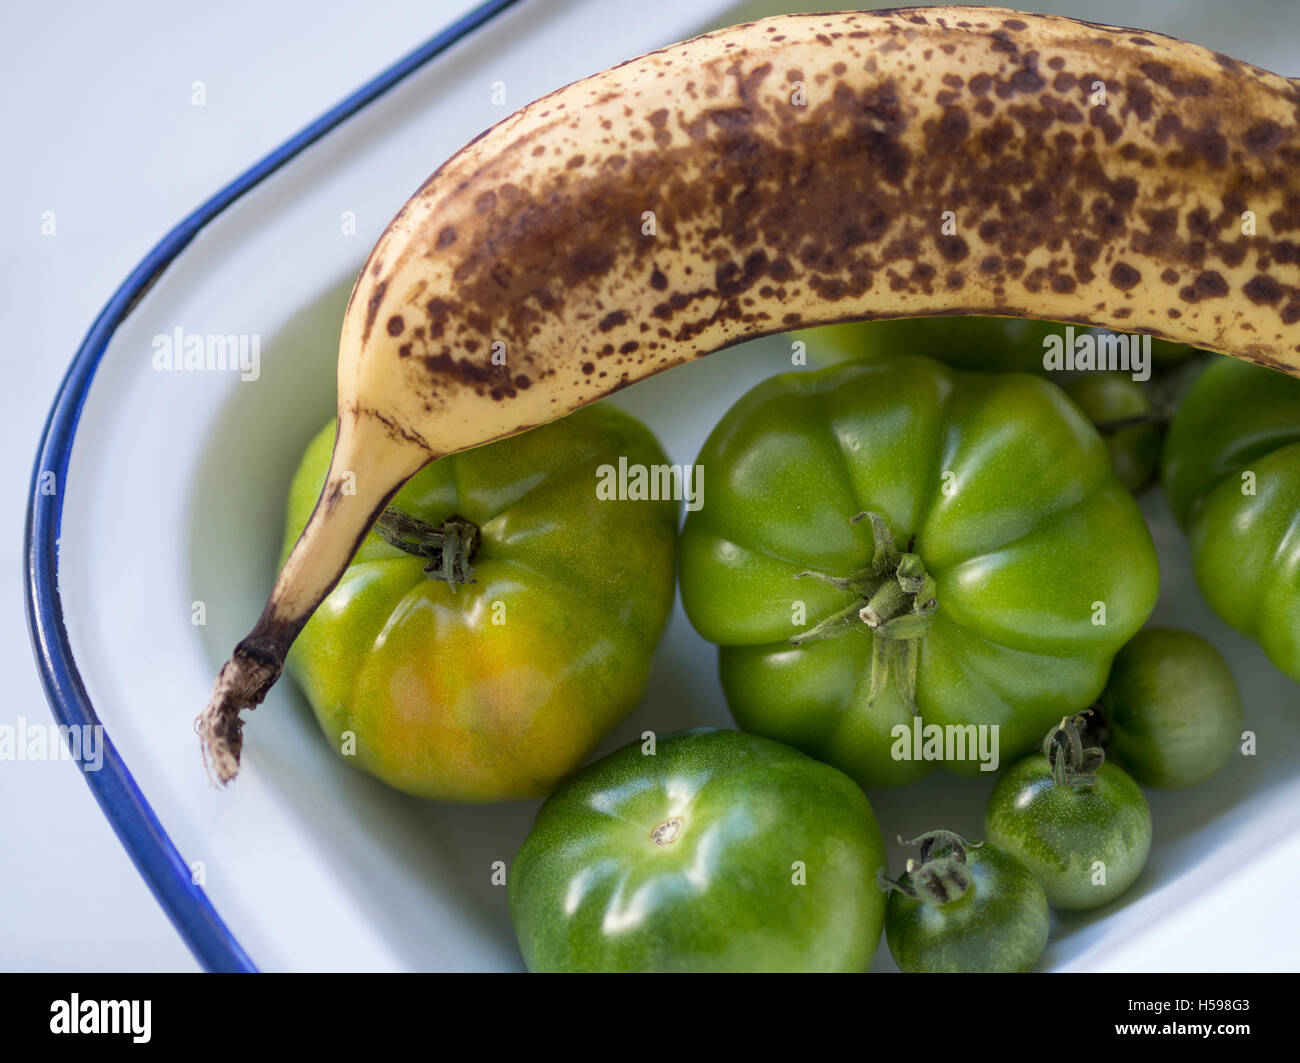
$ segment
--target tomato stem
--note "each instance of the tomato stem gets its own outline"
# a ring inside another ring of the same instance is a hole
[[[816,577],[856,596],[854,601],[789,640],[794,645],[831,637],[862,624],[873,636],[871,675],[868,705],[873,706],[891,677],[902,701],[913,714],[918,712],[915,699],[921,643],[929,629],[937,605],[936,584],[926,571],[921,557],[910,550],[900,553],[882,515],[862,512],[850,519],[853,525],[869,519],[873,535],[873,557],[869,566],[844,578],[810,570],[796,574],[795,578]]]
[[[373,528],[387,543],[409,554],[425,559],[426,563],[423,571],[433,579],[445,582],[452,587],[473,582],[471,562],[479,545],[481,534],[477,525],[454,514],[436,527],[407,514],[393,506],[387,506]]]
[[[1104,750],[1099,746],[1084,746],[1084,733],[1088,717],[1092,709],[1074,715],[1063,717],[1060,723],[1050,730],[1044,739],[1042,750],[1051,767],[1054,784],[1061,787],[1084,788],[1095,784],[1097,772],[1105,760]]]
[[[905,873],[897,880],[888,879],[882,870],[878,876],[878,883],[885,892],[895,890],[931,906],[941,906],[960,899],[970,890],[973,878],[967,864],[966,852],[968,848],[979,848],[982,843],[969,843],[952,831],[934,830],[909,841],[898,838],[901,845],[920,845],[920,860],[909,859],[905,866]]]

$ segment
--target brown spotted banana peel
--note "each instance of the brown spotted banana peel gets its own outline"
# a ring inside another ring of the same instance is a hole
[[[553,420],[633,382],[753,336],[845,320],[947,314],[1022,316],[1085,323],[1176,340],[1296,372],[1300,363],[1300,83],[1167,36],[1007,10],[953,6],[894,11],[782,16],[716,32],[643,56],[561,89],[499,123],[444,164],[402,208],[370,255],[352,294],[341,336],[338,373],[339,432],[325,489],[254,630],[222,669],[210,704],[198,721],[210,773],[223,784],[238,771],[242,710],[256,706],[277,677],[291,641],[333,586],[383,505],[408,477],[429,461]]]

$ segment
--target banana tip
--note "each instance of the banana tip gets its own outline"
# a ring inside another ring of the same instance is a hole
[[[239,771],[242,746],[243,710],[256,708],[280,674],[280,662],[252,656],[237,649],[218,674],[210,702],[196,720],[194,726],[199,736],[206,770],[210,781],[215,787],[223,787],[236,777]]]

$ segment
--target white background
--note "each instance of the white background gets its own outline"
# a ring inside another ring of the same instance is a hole
[[[66,366],[91,321],[121,279],[177,220],[261,155],[471,5],[460,0],[370,0],[366,3],[227,1],[219,5],[177,4],[172,0],[128,0],[110,5],[83,3],[20,6],[7,12],[0,81],[0,353],[10,377],[0,388],[0,422],[5,460],[0,463],[0,568],[4,608],[0,608],[0,724],[48,723],[48,710],[34,669],[22,609],[22,527],[31,465],[44,416]],[[67,763],[0,762],[0,969],[196,970],[197,966],[130,862],[74,767]],[[1150,2],[1132,5],[1064,1],[1026,6],[1162,29],[1290,74],[1294,35],[1278,31],[1293,0],[1217,3]],[[195,81],[206,83],[205,107],[190,103]],[[56,233],[42,236],[42,214],[54,211]],[[1258,43],[1247,54],[1237,45],[1244,38]]]

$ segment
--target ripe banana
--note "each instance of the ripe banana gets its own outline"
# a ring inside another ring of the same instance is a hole
[[[893,11],[781,16],[716,32],[643,56],[560,89],[495,125],[445,163],[402,208],[368,258],[351,297],[341,336],[338,369],[339,430],[326,487],[253,632],[236,647],[198,724],[211,774],[223,784],[238,772],[242,710],[256,706],[277,677],[291,641],[336,581],[376,515],[405,479],[431,460],[548,422],[651,374],[754,336],[843,320],[949,314],[1021,316],[1091,324],[1193,344],[1293,372],[1300,366],[1300,82],[1161,35],[993,8],[952,6]]]

